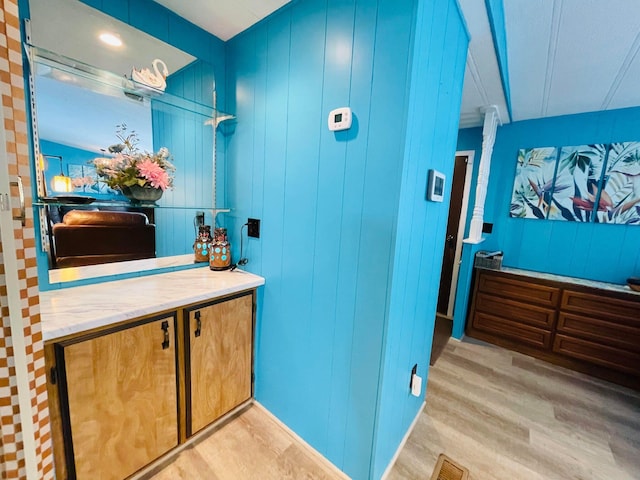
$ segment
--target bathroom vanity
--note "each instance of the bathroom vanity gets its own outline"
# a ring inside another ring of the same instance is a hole
[[[466,335],[518,351],[572,369],[640,390],[640,293],[632,291],[628,286],[598,282],[509,268],[498,270],[475,268],[473,295],[466,328]]]
[[[205,267],[40,293],[41,309],[49,401],[57,479],[96,479],[96,472],[103,472],[99,478],[124,479],[138,472],[159,458],[183,445],[208,426],[220,421],[252,400],[253,392],[253,342],[255,315],[255,290],[265,282],[261,277],[241,271],[212,272]]]

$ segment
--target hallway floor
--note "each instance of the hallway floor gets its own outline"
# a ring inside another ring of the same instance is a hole
[[[497,347],[471,340],[461,342],[450,339],[436,365],[430,368],[426,406],[387,480],[416,480],[430,478],[439,453],[444,453],[470,470],[470,480],[638,480],[640,476],[640,393],[636,392]],[[155,480],[290,479],[336,479],[345,478],[324,460],[293,437],[260,408],[251,407],[229,423],[181,453],[153,475],[142,477]]]
[[[439,453],[444,453],[470,470],[470,480],[570,480],[636,480],[640,478],[640,393],[494,346],[470,340],[461,342],[451,340],[429,374],[426,406],[389,476],[388,480],[429,479]]]
[[[219,429],[187,448],[152,474],[140,477],[149,480],[266,480],[303,479],[336,480],[347,478],[331,464],[288,432],[260,407],[251,406]]]

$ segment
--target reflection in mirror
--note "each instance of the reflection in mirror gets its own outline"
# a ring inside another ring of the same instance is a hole
[[[49,213],[50,226],[70,209],[126,210],[145,214],[155,226],[154,238],[156,257],[181,255],[191,260],[192,246],[195,235],[194,219],[197,212],[206,211],[205,223],[212,224],[215,193],[215,138],[212,124],[215,79],[212,66],[75,0],[30,0],[32,42],[37,48],[32,56],[32,73],[34,77],[38,144],[35,149],[44,155],[37,167],[44,169],[40,196],[77,195],[92,201],[89,205],[74,206],[51,204],[41,210]],[[92,161],[97,157],[105,156],[107,147],[120,142],[116,136],[116,126],[126,124],[129,131],[135,130],[140,141],[138,146],[142,151],[157,152],[162,146],[169,150],[176,168],[174,189],[165,191],[156,208],[133,206],[119,191],[111,189],[97,177]],[[147,89],[130,81],[132,66],[150,68],[155,58],[163,59],[169,69],[165,93]],[[124,41],[125,49],[108,49],[92,39],[105,30],[113,32]],[[57,157],[62,157],[62,172],[71,179],[73,192],[53,192],[51,187],[52,176],[61,174]],[[56,238],[51,234],[42,247],[51,251],[50,267],[56,268]],[[92,259],[89,263],[115,260],[107,254],[104,259]],[[103,242],[112,244],[116,241],[103,233]]]

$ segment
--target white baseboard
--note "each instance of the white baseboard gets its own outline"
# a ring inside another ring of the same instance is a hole
[[[415,417],[402,440],[399,445],[395,453],[381,477],[381,480],[385,480],[390,473],[401,452],[419,419],[426,405],[426,401],[423,402]]]
[[[259,408],[271,418],[276,423],[298,441],[305,449],[311,455],[321,462],[341,478],[347,480],[351,480],[347,475],[310,445],[290,428],[266,408],[254,399],[252,404],[256,407]]]

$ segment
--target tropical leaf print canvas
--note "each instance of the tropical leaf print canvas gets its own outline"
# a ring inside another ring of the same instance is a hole
[[[607,165],[603,181],[603,186],[598,204],[597,221],[604,223],[635,225],[640,225],[640,142],[611,143]]]
[[[510,217],[546,219],[550,201],[558,149],[554,147],[539,147],[541,148],[520,149],[518,155],[516,173],[510,208]]]
[[[605,161],[607,146],[603,144],[593,144],[595,145],[566,146],[561,149],[550,201],[548,219],[568,221],[590,222],[598,192],[598,188]]]

